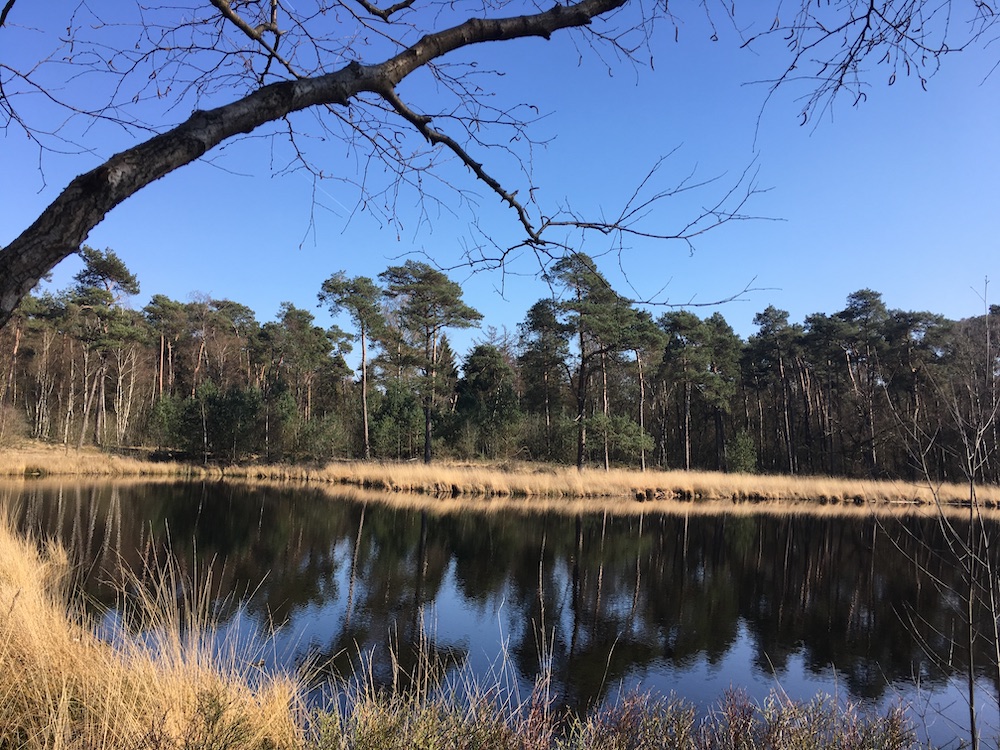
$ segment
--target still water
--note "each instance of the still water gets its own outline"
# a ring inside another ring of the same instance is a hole
[[[193,579],[211,578],[224,631],[246,642],[277,629],[261,658],[267,666],[291,668],[308,663],[314,673],[347,677],[362,660],[375,680],[390,681],[393,657],[406,665],[418,647],[484,681],[498,678],[528,695],[540,668],[550,666],[555,693],[568,708],[584,709],[633,689],[679,695],[706,710],[733,686],[760,700],[775,690],[804,701],[821,691],[881,709],[896,701],[909,705],[922,734],[945,746],[967,732],[966,676],[970,657],[963,641],[962,571],[948,553],[942,525],[932,518],[877,519],[870,515],[661,513],[653,503],[643,515],[444,512],[395,508],[380,502],[335,498],[317,489],[292,486],[277,489],[225,483],[30,483],[0,484],[0,501],[19,527],[59,538],[72,550],[95,619],[114,619],[123,570],[144,571],[147,580],[171,558]],[[998,722],[988,640],[974,654],[983,721],[993,738]],[[977,627],[992,634],[992,620],[982,612]]]

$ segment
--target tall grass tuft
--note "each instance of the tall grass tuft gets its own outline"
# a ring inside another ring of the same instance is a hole
[[[42,545],[15,535],[7,523],[0,522],[0,748],[91,750],[130,748],[165,750],[196,748],[225,750],[301,748],[303,735],[300,690],[294,679],[254,675],[235,654],[221,655],[211,642],[211,626],[207,620],[180,622],[178,603],[168,594],[169,578],[137,607],[137,619],[121,622],[122,631],[143,636],[106,641],[96,636],[96,628],[69,599],[70,571],[65,551],[53,543]]]

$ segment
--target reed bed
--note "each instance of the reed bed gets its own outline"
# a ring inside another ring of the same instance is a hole
[[[5,522],[0,522],[0,681],[0,748],[91,750],[107,748],[150,748],[157,750],[188,748],[269,748],[279,750],[303,747],[300,689],[294,680],[282,676],[266,677],[254,672],[237,654],[222,655],[211,643],[211,625],[204,621],[184,621],[174,595],[176,581],[164,580],[155,597],[140,600],[141,620],[122,622],[122,631],[133,634],[110,643],[100,638],[70,601],[67,554],[53,543],[40,548],[32,540],[17,537]]]
[[[428,465],[415,463],[339,462],[320,467],[276,466],[232,467],[225,475],[257,479],[295,480],[339,484],[392,493],[413,493],[437,496],[492,498],[603,498],[632,501],[725,501],[734,503],[805,502],[824,505],[852,504],[860,506],[883,504],[931,505],[936,503],[961,504],[969,501],[969,487],[964,485],[855,480],[826,477],[735,474],[716,472],[652,471],[584,469],[528,464],[507,464],[500,466],[440,463]],[[1000,486],[977,486],[977,498],[988,506],[1000,506]]]
[[[204,468],[179,462],[143,460],[132,456],[107,453],[92,448],[76,449],[36,442],[31,442],[19,446],[0,449],[0,476],[17,477],[71,476],[116,478],[121,477],[200,477],[211,473]],[[213,473],[220,476],[220,471],[216,469]]]
[[[421,638],[409,672],[394,658],[390,690],[377,688],[363,656],[360,661],[361,680],[345,691],[345,698],[337,709],[314,716],[310,744],[317,750],[668,750],[909,750],[920,747],[931,750],[931,746],[919,743],[906,709],[897,703],[882,713],[865,709],[858,703],[820,695],[807,702],[793,701],[777,690],[758,703],[738,688],[730,690],[706,711],[699,712],[693,704],[672,694],[665,697],[631,690],[583,715],[557,708],[549,673],[542,671],[526,698],[517,688],[516,669],[504,658],[479,680],[462,670],[450,670],[426,648],[427,632],[421,627]],[[552,655],[543,644],[539,654],[541,663],[551,665]]]
[[[892,709],[883,715],[867,713],[854,704],[843,705],[824,697],[803,704],[774,695],[759,706],[737,691],[725,696],[705,719],[699,720],[693,706],[680,699],[633,694],[582,719],[553,716],[544,706],[532,704],[512,712],[488,700],[456,701],[446,697],[415,701],[405,698],[365,697],[351,704],[342,716],[327,715],[319,724],[314,746],[322,750],[435,750],[442,747],[457,750],[808,750],[906,750],[928,746],[918,743],[903,710]]]
[[[917,517],[966,519],[969,509],[958,504],[939,505],[907,502],[818,502],[814,499],[789,500],[781,498],[759,501],[735,501],[731,499],[704,499],[693,501],[666,499],[649,502],[633,502],[617,497],[589,497],[445,496],[421,493],[376,491],[338,485],[327,485],[320,488],[333,502],[346,499],[351,501],[426,512],[437,516],[469,512],[487,515],[510,514],[539,514],[554,513],[564,515],[606,513],[618,516],[635,516],[656,514],[686,516],[753,516],[766,515],[785,516],[799,514],[822,517],[877,517],[882,518]],[[289,486],[282,480],[249,480],[242,480],[249,485],[280,488]],[[982,517],[1000,520],[1000,509],[990,507],[979,510]]]
[[[276,464],[200,465],[175,462],[159,462],[103,453],[92,448],[79,451],[34,443],[0,452],[0,476],[19,477],[63,476],[275,480],[347,486],[387,493],[412,493],[437,497],[474,498],[480,506],[482,499],[575,499],[653,502],[674,501],[686,502],[721,501],[753,505],[780,502],[867,506],[891,504],[918,505],[964,505],[969,503],[969,486],[960,484],[931,485],[927,482],[875,481],[826,477],[732,474],[719,472],[651,471],[586,469],[530,463],[477,464],[442,461],[438,463],[337,461],[321,466]],[[976,487],[977,499],[987,507],[1000,507],[1000,486],[982,485]]]

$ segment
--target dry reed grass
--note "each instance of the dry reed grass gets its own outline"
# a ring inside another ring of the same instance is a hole
[[[144,632],[145,638],[123,638],[113,645],[100,639],[69,602],[67,553],[52,543],[40,549],[33,541],[16,536],[5,521],[0,526],[0,748],[51,749],[153,748],[159,750],[182,748],[301,748],[300,686],[287,677],[261,677],[235,658],[222,657],[209,643],[211,632],[204,621],[182,623],[172,589],[177,581],[164,580],[157,599],[147,598],[142,605],[143,619],[121,625],[131,632]]]
[[[750,475],[715,472],[604,470],[524,463],[485,464],[442,462],[429,465],[413,462],[335,462],[322,466],[249,464],[233,466],[201,466],[172,462],[153,462],[102,453],[94,449],[68,450],[34,442],[0,452],[0,476],[167,477],[295,481],[353,487],[385,493],[414,493],[436,497],[474,497],[476,507],[498,499],[570,499],[632,501],[728,502],[738,504],[760,505],[777,502],[867,506],[887,504],[922,505],[960,505],[969,503],[969,487],[957,484],[931,485],[925,482],[877,481],[811,476]],[[977,486],[977,498],[987,507],[1000,507],[1000,487],[993,485]]]
[[[127,477],[131,476],[178,477],[203,476],[207,472],[200,467],[174,462],[159,462],[140,460],[132,457],[105,453],[93,448],[77,449],[37,442],[27,442],[14,447],[0,449],[0,475],[9,477],[72,476]]]
[[[227,469],[226,476],[340,484],[384,492],[425,494],[437,497],[518,498],[603,499],[649,501],[724,501],[732,503],[762,504],[776,502],[869,506],[875,504],[931,505],[938,501],[945,504],[968,503],[968,486],[951,484],[937,486],[899,481],[871,481],[809,476],[769,476],[713,472],[601,470],[526,464],[495,466],[443,463],[428,465],[414,463],[338,462],[321,468],[290,466],[250,466]],[[978,499],[988,506],[1000,506],[1000,486],[977,486]]]

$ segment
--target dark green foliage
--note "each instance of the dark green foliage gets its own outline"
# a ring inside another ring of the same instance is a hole
[[[424,414],[424,439],[423,456],[425,463],[431,462],[434,412],[442,395],[451,395],[450,385],[457,370],[454,365],[454,355],[448,356],[450,349],[441,335],[446,328],[470,328],[483,318],[481,313],[462,302],[462,288],[441,272],[424,263],[408,260],[404,265],[390,267],[379,276],[386,284],[386,295],[397,302],[400,321],[400,333],[407,334],[393,342],[385,342],[382,347],[391,351],[394,343],[401,355],[405,355],[405,363],[420,370],[421,376],[416,382]]]
[[[569,344],[570,328],[559,319],[559,307],[552,299],[541,299],[531,307],[519,329],[521,355],[518,362],[521,378],[522,392],[521,405],[524,410],[539,417],[532,422],[541,426],[539,430],[528,429],[524,437],[524,444],[530,456],[541,459],[559,461],[569,460],[557,436],[559,432],[557,425],[565,423],[567,398]]]
[[[91,287],[102,289],[115,299],[124,295],[132,296],[139,294],[139,283],[135,275],[131,273],[115,252],[108,248],[102,251],[83,245],[78,253],[86,266],[73,277],[81,289]]]
[[[348,312],[357,328],[357,337],[361,346],[360,379],[361,383],[360,404],[362,417],[361,422],[362,439],[361,454],[366,460],[371,457],[368,396],[368,352],[369,342],[385,330],[385,320],[379,305],[383,292],[370,278],[359,276],[349,280],[342,270],[324,281],[318,296],[320,301],[326,304],[331,313]]]
[[[423,417],[420,405],[415,393],[397,381],[389,381],[374,410],[372,422],[372,446],[375,456],[384,458],[404,459],[414,457],[422,444],[421,431]]]
[[[642,432],[638,423],[626,415],[617,415],[609,416],[602,413],[597,413],[588,419],[588,429],[597,437],[612,446],[611,458],[614,462],[629,465],[636,464],[641,451],[650,451],[653,446],[652,438],[647,434]]]
[[[258,422],[262,409],[262,398],[260,392],[255,389],[232,388],[222,393],[215,384],[209,381],[200,386],[194,397],[185,400],[177,419],[183,449],[205,461],[238,462],[258,452],[261,448]]]
[[[472,434],[475,453],[490,458],[497,458],[506,455],[510,450],[519,417],[519,412],[514,385],[514,372],[501,353],[494,345],[481,344],[474,348],[465,361],[462,377],[457,386],[457,413],[461,426]]]
[[[157,448],[176,449],[184,443],[183,417],[185,406],[183,400],[177,397],[168,395],[156,401],[151,410],[148,427],[149,436]]]
[[[751,436],[744,429],[734,435],[727,448],[729,472],[755,474],[757,470],[757,454],[756,447]]]
[[[211,449],[224,460],[237,462],[259,451],[259,432],[257,428],[262,399],[259,391],[251,388],[232,388],[221,394],[215,393],[206,396],[208,432]]]
[[[630,302],[616,293],[607,280],[598,270],[593,259],[583,253],[573,253],[559,260],[552,268],[552,279],[564,289],[564,298],[558,303],[558,309],[566,331],[571,331],[576,348],[571,380],[575,398],[575,413],[577,425],[577,467],[582,468],[588,456],[587,437],[588,407],[594,397],[589,392],[590,381],[598,371],[602,377],[600,397],[605,417],[611,417],[608,412],[609,394],[607,386],[608,361],[620,353],[636,347],[639,329],[644,322]],[[605,468],[609,468],[610,446],[607,440],[608,434],[606,430],[602,437]]]

